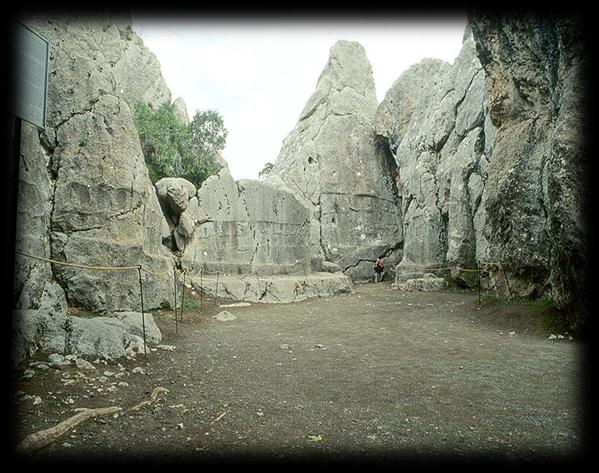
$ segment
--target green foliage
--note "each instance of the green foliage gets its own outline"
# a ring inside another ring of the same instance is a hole
[[[200,304],[197,302],[193,300],[189,299],[184,299],[182,304],[184,309],[188,309],[192,310],[201,308],[200,307]]]
[[[197,112],[188,126],[179,122],[175,117],[172,105],[168,103],[162,104],[157,110],[153,111],[144,103],[137,103],[134,108],[134,122],[139,134],[142,149],[152,183],[164,177],[182,177],[190,181],[197,187],[209,176],[217,173],[221,167],[217,164],[218,153],[224,149],[227,134],[222,117],[217,111],[210,110]]]
[[[271,172],[274,166],[274,164],[269,162],[267,162],[259,173],[259,178],[266,176]]]

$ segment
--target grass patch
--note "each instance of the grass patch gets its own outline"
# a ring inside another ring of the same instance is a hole
[[[558,335],[572,335],[573,331],[566,316],[563,312],[556,308],[554,300],[549,296],[545,296],[537,298],[528,298],[520,296],[514,296],[510,299],[509,297],[500,295],[494,292],[481,292],[481,301],[483,305],[490,306],[500,306],[512,304],[534,307],[541,318],[543,327],[548,333]]]
[[[547,308],[543,312],[543,324],[546,329],[553,334],[560,335],[568,335],[572,334],[572,330],[565,314],[557,309],[553,305]]]
[[[67,315],[76,317],[89,319],[97,317],[103,314],[97,313],[96,313],[88,309],[76,307],[68,307],[66,313]]]
[[[192,299],[184,299],[182,305],[183,309],[189,309],[191,310],[200,309],[200,303]]]

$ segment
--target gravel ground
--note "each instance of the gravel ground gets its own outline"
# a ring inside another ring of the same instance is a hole
[[[204,297],[202,309],[184,311],[184,320],[176,325],[171,311],[154,314],[166,344],[175,349],[156,349],[135,359],[94,363],[97,371],[79,371],[74,365],[61,369],[34,370],[35,374],[28,381],[18,376],[13,388],[14,444],[31,433],[54,426],[83,407],[121,406],[123,410],[116,415],[85,421],[50,446],[23,460],[38,462],[89,459],[150,461],[207,460],[339,460],[385,462],[405,459],[428,460],[475,460],[548,462],[577,459],[584,451],[584,385],[582,377],[582,343],[568,338],[549,339],[541,305],[484,303],[479,307],[477,294],[461,292],[410,293],[397,291],[386,283],[357,285],[353,293],[291,304],[253,304],[242,307],[220,307]],[[134,411],[130,408],[149,398],[156,386],[168,389],[162,397]],[[224,309],[236,317],[223,322],[212,317]]]

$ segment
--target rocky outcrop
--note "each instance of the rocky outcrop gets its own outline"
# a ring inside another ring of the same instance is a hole
[[[148,345],[155,345],[161,343],[162,335],[151,314],[145,314],[142,322],[142,313],[130,312],[118,312],[108,316],[91,318],[68,316],[63,313],[49,313],[44,310],[28,310],[15,311],[15,323],[13,327],[12,365],[17,366],[23,359],[35,353],[56,353],[83,356],[98,356],[117,359],[126,356],[133,356],[144,352],[144,330],[146,343],[146,352],[149,351]]]
[[[395,164],[387,149],[378,147],[373,130],[373,119],[377,105],[371,67],[362,46],[355,42],[339,41],[331,48],[329,60],[318,80],[316,88],[300,115],[298,123],[286,138],[270,175],[278,175],[285,184],[309,210],[309,249],[312,260],[337,264],[354,279],[371,279],[373,261],[380,256],[388,260],[387,266],[392,266],[401,256],[402,232],[398,202],[394,184]]]
[[[401,210],[404,242],[402,259],[396,269],[397,277],[402,273],[411,273],[449,266],[473,267],[478,259],[486,258],[486,242],[482,231],[485,219],[484,207],[480,205],[486,179],[486,166],[484,124],[485,74],[476,55],[474,40],[471,35],[466,35],[461,51],[453,65],[434,59],[426,59],[407,70],[394,84],[377,110],[375,121],[377,135],[395,157],[398,170],[396,183],[401,201]],[[454,271],[453,276],[458,282],[467,283],[472,274]]]
[[[182,213],[186,210],[191,199],[195,199],[197,191],[194,185],[190,182],[183,178],[163,178],[155,183],[156,190],[161,207],[169,227],[169,233],[163,236],[162,243],[174,252],[180,255],[191,241],[193,237],[193,224],[189,221],[188,214],[181,218]]]
[[[16,251],[39,256],[45,258],[51,258],[50,243],[50,227],[54,184],[47,170],[50,162],[50,154],[39,141],[37,129],[23,121],[21,133],[21,157],[19,165],[19,194],[17,202],[17,219],[15,241]],[[22,257],[15,254],[15,273],[14,282],[15,306],[25,308],[38,308],[40,304],[45,285],[52,280],[52,273],[50,265],[43,261]]]
[[[352,291],[353,287],[352,279],[338,271],[333,273],[321,272],[314,272],[299,274],[272,275],[248,274],[242,276],[230,275],[196,275],[191,278],[192,286],[198,290],[202,290],[209,296],[214,298],[267,303],[292,303],[314,297],[322,297],[348,293]]]
[[[137,133],[132,121],[130,105],[139,100],[154,106],[171,99],[156,60],[130,28],[126,19],[102,14],[89,16],[84,19],[39,14],[26,17],[27,24],[48,40],[50,45],[48,93],[48,125],[44,133],[26,125],[22,134],[16,251],[83,265],[119,266],[140,264],[150,271],[161,272],[173,266],[173,260],[161,243],[163,235],[169,232],[146,168]],[[136,271],[99,272],[55,265],[17,255],[15,276],[16,306],[22,308],[38,308],[43,289],[48,281],[57,281],[66,293],[67,302],[94,310],[130,309],[139,305],[139,284]],[[144,301],[147,308],[170,304],[172,297],[172,278],[161,278],[144,273]]]
[[[184,101],[181,97],[179,97],[173,101],[173,112],[175,117],[180,123],[184,125],[189,125],[190,121],[187,111],[186,105]]]
[[[183,267],[195,273],[201,269],[207,274],[218,271],[222,274],[247,274],[251,273],[272,274],[302,273],[309,268],[308,244],[309,212],[277,178],[271,178],[261,181],[245,180],[235,181],[225,166],[219,173],[208,178],[197,191],[197,196],[190,200],[186,209],[181,214],[176,231],[193,243],[187,245],[181,259]]]
[[[588,236],[583,215],[588,201],[586,155],[583,136],[587,116],[583,81],[588,53],[581,35],[580,19],[532,16],[526,17],[492,17],[475,13],[470,17],[461,52],[452,65],[429,58],[409,69],[395,83],[378,109],[375,121],[377,134],[395,156],[398,169],[397,187],[401,202],[404,243],[402,260],[397,269],[397,284],[405,285],[407,278],[420,280],[424,271],[445,266],[471,268],[486,261],[500,262],[505,272],[491,270],[491,282],[497,290],[528,297],[551,296],[559,308],[570,314],[573,324],[582,319],[589,299],[586,292]],[[450,274],[453,280],[465,285],[476,284],[476,274],[453,269]]]
[[[474,13],[469,20],[476,43],[478,56],[488,79],[486,89],[492,133],[488,154],[489,161],[485,203],[487,218],[485,233],[489,243],[491,257],[503,261],[515,291],[519,294],[537,296],[548,292],[559,306],[569,311],[574,322],[583,320],[589,301],[587,290],[589,238],[584,213],[588,208],[588,155],[584,139],[588,114],[584,81],[588,58],[588,50],[583,37],[583,19],[571,16],[531,15],[525,18],[490,16]]]

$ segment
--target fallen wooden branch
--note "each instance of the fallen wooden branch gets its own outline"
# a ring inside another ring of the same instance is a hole
[[[32,453],[41,449],[49,445],[82,422],[88,419],[100,416],[113,414],[123,409],[117,406],[92,409],[86,409],[48,429],[31,434],[18,444],[16,449],[18,453]]]
[[[152,402],[157,400],[162,394],[166,395],[169,391],[169,390],[163,387],[155,387],[151,394],[151,400],[145,400],[137,404],[129,409],[129,410],[133,410],[135,411],[140,409],[140,408],[152,403]]]
[[[113,414],[123,409],[115,405],[110,407],[91,409],[85,408],[77,409],[81,411],[73,416],[48,429],[31,434],[25,438],[22,442],[17,445],[16,450],[19,453],[33,453],[49,445],[58,439],[63,435],[85,420],[99,416]],[[129,410],[137,410],[146,405],[155,401],[160,397],[167,394],[169,390],[163,387],[155,387],[151,394],[151,400],[145,400],[130,408]]]
[[[129,410],[136,411],[140,409],[142,407],[151,403],[153,401],[147,400],[145,400],[141,402],[130,408]]]
[[[213,424],[223,418],[227,413],[227,411],[225,411],[222,413],[216,418],[211,421],[210,424]]]

